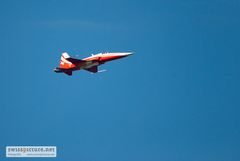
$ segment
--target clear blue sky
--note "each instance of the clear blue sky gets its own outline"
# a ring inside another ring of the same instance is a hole
[[[50,160],[67,161],[73,160],[92,161],[240,161],[240,155],[240,44],[240,2],[236,0],[157,0],[140,1],[121,0],[117,1],[107,0],[100,1],[94,0],[83,1],[71,0],[67,1],[59,0],[24,1],[0,0],[0,57],[1,61],[0,106],[0,160],[17,160],[9,158],[5,158],[5,145],[56,145],[58,149],[58,157]],[[109,51],[134,51],[136,55],[101,66],[101,69],[108,69],[107,73],[91,74],[85,71],[75,72],[72,77],[62,74],[56,74],[51,70],[59,64],[60,54],[65,51],[82,59],[93,53]],[[18,160],[28,160],[23,158]]]

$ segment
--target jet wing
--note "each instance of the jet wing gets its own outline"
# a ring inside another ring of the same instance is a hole
[[[77,59],[69,57],[70,58],[66,58],[68,61],[74,64],[86,63],[85,62],[87,61],[83,60]]]
[[[98,66],[94,66],[92,67],[83,69],[93,73],[97,73],[98,71]]]

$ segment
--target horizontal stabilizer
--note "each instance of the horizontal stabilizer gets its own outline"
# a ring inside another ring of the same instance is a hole
[[[64,71],[64,73],[70,76],[72,75],[72,71]]]

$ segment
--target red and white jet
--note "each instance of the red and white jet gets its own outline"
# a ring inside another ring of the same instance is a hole
[[[92,56],[82,59],[78,59],[70,57],[66,52],[62,53],[62,54],[59,67],[57,67],[53,70],[57,73],[64,73],[71,76],[73,71],[79,70],[83,69],[92,73],[96,73],[100,71],[98,71],[98,66],[103,64],[106,62],[125,57],[134,54],[131,52],[127,52],[119,53],[121,52],[111,53],[101,53],[94,55],[92,53]]]

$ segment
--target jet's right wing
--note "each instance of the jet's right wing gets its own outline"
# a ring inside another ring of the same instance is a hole
[[[94,66],[92,67],[83,69],[93,73],[97,73],[98,71],[98,66]]]

